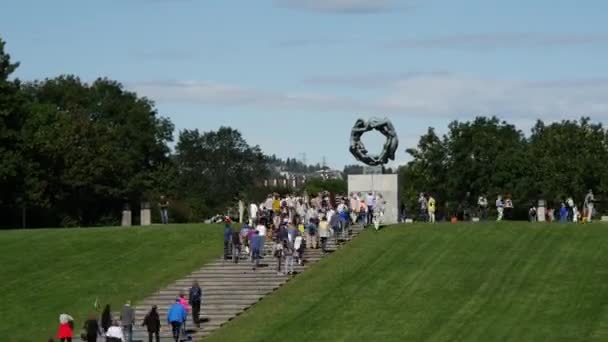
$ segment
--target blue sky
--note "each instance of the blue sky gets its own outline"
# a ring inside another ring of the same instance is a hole
[[[28,80],[73,73],[88,81],[101,76],[121,81],[127,88],[154,99],[161,115],[170,117],[178,129],[214,130],[223,125],[239,128],[250,144],[259,144],[265,152],[284,157],[299,157],[305,152],[309,163],[320,162],[324,155],[330,166],[337,167],[356,162],[347,150],[350,129],[357,117],[390,117],[401,139],[396,163],[407,161],[405,148],[413,146],[430,125],[442,132],[453,119],[467,120],[477,115],[496,115],[527,131],[538,117],[548,121],[587,115],[600,122],[608,117],[608,2],[599,0],[503,0],[238,0],[107,0],[101,1],[53,0],[4,0],[0,10],[0,32],[14,60],[22,62],[16,76]],[[372,134],[365,139],[373,151],[384,140]]]

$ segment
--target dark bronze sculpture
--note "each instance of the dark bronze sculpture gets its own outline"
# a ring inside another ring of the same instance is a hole
[[[396,132],[391,122],[386,118],[382,119],[376,118],[372,118],[368,121],[361,119],[357,120],[351,131],[350,151],[356,159],[370,166],[384,165],[390,160],[394,160],[396,151],[398,146],[398,140]],[[383,134],[386,138],[382,152],[378,155],[370,155],[361,140],[361,136],[365,133],[374,129]]]

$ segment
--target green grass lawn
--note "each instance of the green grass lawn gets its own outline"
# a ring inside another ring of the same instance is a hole
[[[161,287],[201,266],[206,262],[221,255],[222,245],[222,227],[213,225],[172,225],[151,227],[115,228],[59,229],[0,231],[0,341],[45,341],[56,334],[59,314],[64,312],[72,315],[76,320],[76,332],[80,331],[84,318],[93,311],[96,297],[102,305],[110,302],[113,311],[117,312],[127,299],[135,301],[142,299]]]
[[[569,341],[608,341],[608,224],[577,225],[510,223],[471,224],[408,225],[391,227],[379,232],[367,231],[350,244],[307,271],[214,334],[208,341],[415,341]]]

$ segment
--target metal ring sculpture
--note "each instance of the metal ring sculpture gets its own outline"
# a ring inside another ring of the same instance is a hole
[[[357,160],[371,166],[384,165],[390,160],[394,160],[396,151],[398,146],[398,140],[396,132],[391,122],[387,119],[372,118],[368,121],[361,119],[357,120],[351,131],[350,151]],[[378,155],[370,155],[361,140],[361,136],[365,133],[374,129],[378,131],[386,137],[386,142],[384,143],[382,152]]]

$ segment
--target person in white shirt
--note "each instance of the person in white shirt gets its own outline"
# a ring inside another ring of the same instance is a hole
[[[424,193],[420,193],[418,201],[420,209],[420,217],[421,217],[423,222],[429,221],[428,220],[428,214],[427,203],[428,205],[427,199]]]
[[[590,189],[587,194],[584,201],[584,205],[587,211],[586,214],[587,222],[591,223],[594,207],[594,203],[595,199],[594,198],[593,191]]]
[[[487,217],[487,213],[488,201],[486,197],[482,195],[480,197],[479,195],[478,201],[479,215],[480,219],[484,219]]]
[[[370,225],[373,223],[373,208],[374,210],[376,200],[374,194],[370,191],[366,197],[367,213],[367,224]]]
[[[262,257],[264,256],[264,247],[265,239],[267,231],[266,226],[263,224],[266,222],[260,222],[256,227],[256,231],[258,231],[259,240],[260,239],[261,239],[259,255]]]
[[[258,212],[258,207],[255,203],[251,203],[249,209],[249,222],[250,226],[253,226],[257,218]]]
[[[119,324],[118,321],[114,321],[112,325],[108,330],[105,335],[106,337],[106,341],[111,342],[126,342],[125,338],[124,337],[122,329]]]
[[[504,204],[501,195],[498,195],[496,202],[497,217],[497,221],[501,221],[503,217],[504,208]]]
[[[574,217],[574,202],[572,197],[568,197],[566,201],[568,212],[568,217],[569,221],[573,221]]]

